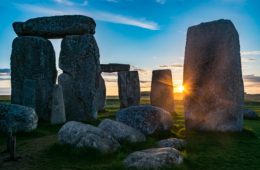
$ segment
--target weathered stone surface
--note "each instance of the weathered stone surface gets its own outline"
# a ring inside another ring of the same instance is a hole
[[[30,19],[25,22],[14,22],[13,25],[14,30],[18,36],[38,36],[46,38],[62,38],[68,35],[73,35],[94,34],[95,32],[95,25],[96,27],[95,21],[91,18],[86,16],[78,15],[63,15],[65,16],[60,16],[42,17]]]
[[[50,106],[52,105],[50,104],[52,93],[52,88],[55,83],[57,74],[55,62],[55,53],[51,42],[45,39],[38,37],[26,36],[15,38],[13,42],[11,58],[11,79],[12,93],[11,100],[13,104],[17,104],[34,107],[37,114],[40,119],[49,120],[51,111]]]
[[[114,138],[101,129],[93,126],[91,125],[80,123],[81,122],[70,121],[63,125],[58,134],[58,139],[61,144],[69,144],[78,147],[84,147],[93,148],[98,150],[103,153],[110,153],[115,152],[118,148],[119,150],[120,144]]]
[[[243,107],[244,89],[241,68],[241,60],[240,53],[239,36],[232,22],[228,20],[218,20],[193,26],[188,29],[185,53],[184,70],[184,85],[186,89],[184,106],[186,127],[188,130],[215,131],[241,131],[243,126]]]
[[[244,119],[256,119],[260,118],[256,112],[250,109],[244,109],[243,113]]]
[[[109,73],[113,72],[126,71],[130,71],[130,65],[128,64],[121,64],[115,63],[111,63],[109,64],[101,64],[101,71],[104,72],[109,72]]]
[[[131,127],[120,122],[108,119],[104,119],[99,125],[98,127],[102,129],[107,133],[114,137],[114,138],[120,142],[126,142],[130,143],[143,142],[146,140],[146,137],[139,131]]]
[[[172,127],[173,123],[173,119],[170,113],[164,110],[163,109],[148,105],[144,105],[142,106],[132,106],[121,110],[117,112],[116,117],[117,121],[119,121],[126,124],[127,125],[139,130],[143,133],[148,135],[153,134],[157,132],[167,131],[168,130]]]
[[[164,139],[157,142],[158,146],[163,148],[166,147],[172,147],[178,150],[180,150],[184,149],[186,145],[186,141],[182,140],[184,139],[172,138],[168,138],[170,139]]]
[[[27,132],[37,128],[38,121],[38,117],[33,108],[23,106],[14,104],[6,104],[0,103],[0,131],[2,131],[6,133],[12,131],[13,133],[20,132]]]
[[[58,81],[61,86],[62,86],[67,120],[85,121],[89,119],[95,119],[97,116],[97,91],[99,84],[100,74],[99,51],[97,44],[93,35],[84,35],[80,36],[68,36],[62,40],[61,47],[59,62],[59,66],[64,72],[59,76]]]
[[[97,90],[97,107],[98,111],[102,111],[105,110],[106,100],[106,89],[105,82],[102,76],[100,76],[98,89]]]
[[[130,154],[123,162],[126,167],[126,168],[133,169],[158,169],[168,167],[181,164],[183,162],[183,158],[178,150],[175,149],[170,147],[167,147],[163,148],[154,148],[135,152]]]
[[[63,97],[62,87],[59,85],[54,85],[52,95],[52,105],[51,120],[51,124],[60,124],[66,122],[65,107]]]
[[[118,84],[119,92],[120,108],[123,108],[140,104],[140,85],[138,73],[137,71],[120,71],[122,72],[118,72]]]
[[[152,80],[150,97],[151,105],[162,108],[167,111],[170,112],[174,112],[174,99],[173,92],[172,75],[171,70],[167,69],[163,70],[154,70],[152,74]]]

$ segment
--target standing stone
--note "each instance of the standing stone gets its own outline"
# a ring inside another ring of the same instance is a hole
[[[51,120],[51,124],[60,124],[66,122],[65,108],[64,104],[62,88],[60,85],[54,85],[53,89],[52,104],[52,109]]]
[[[91,119],[97,118],[97,89],[99,85],[100,73],[99,50],[97,44],[93,35],[86,35],[88,34],[80,36],[77,35],[73,36],[68,36],[62,40],[61,47],[59,62],[59,66],[63,71],[58,80],[60,85],[62,86],[67,120],[85,121]]]
[[[140,85],[138,73],[137,71],[120,71],[122,72],[118,72],[118,80],[119,94],[120,104],[120,108],[125,108],[130,106],[139,105],[140,103]]]
[[[105,82],[102,76],[100,76],[98,89],[97,92],[97,107],[98,111],[103,111],[105,110],[106,98],[106,89]]]
[[[151,105],[162,108],[167,111],[170,112],[174,112],[174,99],[173,92],[172,75],[171,70],[167,69],[165,70],[154,70],[152,76],[151,93],[150,95]]]
[[[193,26],[188,29],[184,65],[184,85],[186,89],[185,103],[184,106],[186,126],[187,130],[218,131],[241,131],[243,126],[243,109],[244,89],[242,77],[241,66],[240,48],[239,41],[239,36],[232,22],[228,20],[218,20]]]
[[[41,17],[40,17],[27,20],[26,22],[17,22],[13,23],[13,26],[14,30],[18,36],[38,36],[46,38],[63,38],[68,35],[73,35],[94,34],[95,32],[95,25],[96,27],[95,21],[91,18],[86,16],[78,15],[65,15],[61,16]]]
[[[37,114],[40,119],[49,120],[51,111],[50,106],[51,97],[52,92],[52,88],[55,83],[57,74],[55,62],[55,53],[52,45],[50,41],[39,37],[24,36],[22,37],[18,37],[14,39],[12,47],[11,62],[11,84],[12,88],[11,102],[14,104],[18,104],[27,106],[34,107]]]

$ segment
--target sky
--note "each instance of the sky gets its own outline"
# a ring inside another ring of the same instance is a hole
[[[178,88],[182,83],[183,64],[186,39],[186,34],[188,27],[213,20],[224,19],[230,19],[234,24],[239,33],[241,50],[242,69],[245,87],[245,91],[250,94],[255,94],[260,93],[260,16],[259,8],[260,6],[260,1],[256,0],[44,0],[1,0],[0,5],[0,45],[0,94],[10,94],[10,78],[9,74],[2,70],[4,68],[10,68],[10,60],[12,41],[16,36],[12,27],[12,23],[16,21],[25,21],[31,18],[45,16],[78,14],[90,16],[95,19],[97,25],[95,37],[99,46],[101,63],[119,63],[130,64],[132,70],[138,70],[141,83],[141,91],[150,91],[151,71],[157,69],[172,69],[174,88],[175,92],[178,92]],[[117,95],[117,77],[116,73],[103,73],[106,82],[107,90],[107,95]],[[56,58],[59,58],[60,45],[61,39],[50,40],[53,44],[56,54]]]

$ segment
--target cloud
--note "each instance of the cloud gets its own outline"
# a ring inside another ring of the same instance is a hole
[[[17,4],[18,8],[25,11],[32,12],[38,14],[51,16],[54,15],[70,15],[74,14],[85,15],[92,17],[97,20],[107,22],[119,24],[128,25],[137,27],[150,30],[159,30],[159,26],[156,22],[147,20],[145,18],[139,19],[131,17],[107,12],[99,11],[84,11],[80,9],[75,9],[77,8],[71,9],[65,8],[61,9],[57,9],[49,7],[38,6],[29,4]]]
[[[252,55],[260,55],[260,51],[241,51],[241,55],[245,56]]]
[[[251,75],[244,75],[243,77],[245,81],[255,83],[260,83],[260,76],[256,76],[253,74],[249,74]]]
[[[162,5],[166,3],[166,0],[155,0],[156,3],[162,4]]]
[[[107,2],[118,3],[118,0],[106,0]]]
[[[88,1],[86,0],[81,1],[80,3],[72,1],[73,0],[52,0],[55,2],[62,5],[71,6],[77,5],[86,6],[88,3]]]
[[[170,65],[159,65],[159,68],[166,68],[170,69],[177,68],[183,68],[183,65],[181,64],[172,64]]]
[[[8,68],[3,68],[5,69],[0,69],[0,73],[10,73],[12,71]]]

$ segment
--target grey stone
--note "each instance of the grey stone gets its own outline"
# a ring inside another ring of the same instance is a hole
[[[131,127],[120,122],[108,119],[104,119],[99,125],[98,127],[104,130],[104,131],[112,136],[121,143],[122,142],[134,143],[138,142],[142,142],[146,141],[146,137],[139,131]]]
[[[241,131],[243,127],[243,113],[244,89],[241,68],[241,60],[240,53],[239,36],[232,22],[228,20],[218,20],[193,26],[188,29],[184,65],[184,85],[186,89],[184,107],[186,128],[187,130],[210,131]]]
[[[140,85],[138,73],[137,71],[120,71],[122,72],[118,72],[118,84],[119,92],[120,108],[123,108],[140,104]]]
[[[250,109],[244,109],[243,113],[244,119],[259,119],[260,118],[256,112]]]
[[[76,147],[82,147],[93,148],[98,150],[102,153],[106,154],[107,153],[112,153],[119,149],[120,145],[117,140],[116,140],[111,136],[101,129],[93,126],[91,125],[81,123],[79,122],[71,121],[62,126],[58,133],[58,137],[59,143],[64,144],[68,144],[72,145]]]
[[[97,107],[98,111],[103,111],[105,110],[106,100],[106,89],[105,82],[102,76],[100,76],[99,87],[98,85],[97,94]]]
[[[68,36],[62,40],[60,56],[59,61],[59,66],[64,72],[59,76],[58,81],[61,86],[62,86],[67,120],[71,120],[84,121],[97,118],[97,90],[99,86],[100,72],[99,54],[99,50],[93,35],[85,35],[79,36]]]
[[[163,148],[155,148],[138,151],[135,152],[130,154],[123,162],[126,168],[131,169],[159,169],[167,167],[172,167],[172,166],[181,164],[183,162],[183,158],[178,150],[175,149],[170,147],[167,147]]]
[[[163,148],[164,147],[172,147],[178,150],[181,150],[185,148],[186,144],[187,144],[185,140],[176,138],[170,138],[168,139],[164,139],[157,142],[158,146]]]
[[[65,16],[60,16],[42,17],[30,19],[25,22],[14,22],[13,25],[14,30],[18,36],[38,36],[46,38],[62,38],[68,35],[73,35],[94,34],[95,32],[95,25],[96,27],[95,21],[91,18],[86,16],[78,15],[63,15]]]
[[[63,97],[62,87],[59,85],[54,85],[52,95],[52,107],[51,120],[51,124],[60,124],[66,122],[65,107]]]
[[[109,73],[113,72],[126,71],[130,71],[130,65],[128,64],[121,64],[115,63],[111,63],[109,64],[101,64],[101,71],[104,72],[109,72]]]
[[[21,132],[26,132],[31,131],[37,128],[38,121],[38,117],[33,108],[23,106],[14,104],[6,104],[0,103],[0,130],[3,132],[7,133],[12,131],[12,133]]]
[[[51,107],[52,88],[56,81],[57,72],[56,68],[55,59],[55,53],[51,42],[45,39],[38,37],[26,36],[18,37],[14,39],[12,47],[11,62],[11,88],[12,92],[11,97],[11,102],[14,104],[18,104],[28,106],[34,106],[36,112],[39,118],[46,120],[50,120]],[[28,98],[31,101],[27,101]]]
[[[163,109],[148,105],[143,105],[145,106],[132,106],[121,110],[116,113],[116,120],[126,124],[127,125],[139,130],[143,133],[147,135],[153,134],[159,132],[170,130],[173,124],[173,118],[170,113],[164,110]]]
[[[163,70],[154,70],[152,73],[152,80],[150,97],[151,105],[162,108],[167,111],[170,112],[174,112],[174,97],[173,92],[172,75],[171,70],[167,69]]]

